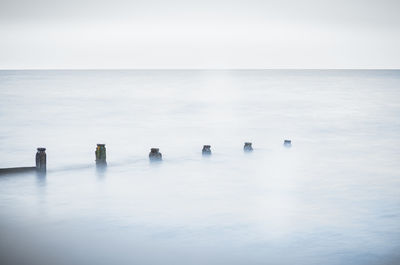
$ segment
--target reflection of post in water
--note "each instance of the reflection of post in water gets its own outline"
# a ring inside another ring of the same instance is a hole
[[[105,176],[107,168],[107,164],[106,163],[104,164],[96,164],[96,175],[98,176],[98,180],[102,180]]]
[[[211,146],[209,145],[204,145],[202,150],[202,154],[203,156],[207,156],[211,155]]]
[[[42,187],[46,186],[46,172],[44,172],[36,171],[36,175],[37,185],[38,187]]]
[[[252,144],[251,142],[245,142],[244,145],[244,152],[251,152],[253,151]]]
[[[46,148],[40,147],[38,149],[37,147],[36,160],[36,171],[40,174],[44,175],[46,172],[46,154],[45,152]]]
[[[162,155],[159,151],[159,148],[151,148],[151,150],[149,154],[149,158],[151,162],[162,161]]]
[[[103,167],[107,165],[106,158],[106,151],[105,144],[97,144],[97,147],[95,152],[96,162],[96,166],[101,167]]]

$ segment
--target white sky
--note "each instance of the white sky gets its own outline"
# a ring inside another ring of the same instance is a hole
[[[0,69],[109,68],[400,68],[400,0],[265,0],[229,1],[223,0],[203,1],[121,0],[0,0]]]

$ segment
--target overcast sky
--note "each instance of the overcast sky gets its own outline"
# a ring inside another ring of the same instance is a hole
[[[210,68],[400,68],[400,0],[249,0],[243,1],[213,0],[184,1],[176,0],[24,0],[0,0],[0,69],[55,68]]]

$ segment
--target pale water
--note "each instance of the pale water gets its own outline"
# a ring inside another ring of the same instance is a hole
[[[400,71],[277,71],[171,71],[0,71],[0,168],[26,166],[33,166],[36,147],[47,147],[48,172],[45,178],[33,174],[0,176],[0,264],[172,264],[176,265],[212,264],[400,264]],[[105,171],[96,170],[94,152],[97,143],[106,143],[108,167]],[[161,164],[150,164],[147,157],[151,147],[159,147],[164,159]],[[200,155],[204,144],[211,144],[212,156],[206,159]],[[254,153],[244,154],[243,147],[244,141],[252,141]],[[284,139],[292,139],[292,148],[283,147]]]

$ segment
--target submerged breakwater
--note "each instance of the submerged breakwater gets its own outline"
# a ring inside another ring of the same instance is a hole
[[[35,171],[44,174],[46,173],[47,165],[46,163],[47,159],[46,148],[42,147],[38,147],[37,152],[35,157],[36,165],[35,167],[28,167],[6,168],[0,168],[0,174],[11,174],[18,173],[31,172]],[[106,153],[106,149],[105,144],[97,144],[97,147],[95,151],[95,161],[97,167],[107,167]],[[159,148],[151,148],[149,155],[149,160],[153,162],[158,161],[162,161],[162,155],[159,151]],[[211,156],[211,145],[204,145],[202,151],[202,156]],[[251,142],[245,142],[243,150],[246,152],[251,152],[254,150]],[[291,146],[291,140],[284,140],[284,146]]]

